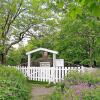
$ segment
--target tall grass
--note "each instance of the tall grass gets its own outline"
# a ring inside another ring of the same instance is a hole
[[[69,84],[73,85],[81,83],[88,83],[95,84],[100,82],[100,69],[98,70],[97,70],[93,72],[88,72],[82,73],[75,71],[71,71],[65,78],[65,83],[69,83]]]
[[[49,96],[47,100],[100,100],[100,69],[97,70],[93,72],[90,72],[80,73],[76,71],[72,71],[67,75],[62,83],[58,83],[60,84],[56,86],[56,91],[50,96]],[[61,87],[63,83],[64,85],[64,91],[61,90]]]
[[[4,66],[0,66],[0,100],[27,100],[29,99],[30,87],[30,86],[27,81],[27,77],[26,79],[23,74],[15,69],[13,68],[9,68]]]

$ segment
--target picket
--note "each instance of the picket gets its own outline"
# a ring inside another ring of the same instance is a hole
[[[83,66],[79,67],[65,67],[61,66],[51,67],[38,67],[32,66],[34,67],[20,66],[12,66],[14,67],[18,70],[22,72],[26,77],[28,77],[29,80],[43,81],[50,82],[48,83],[53,82],[55,83],[60,81],[64,79],[64,75],[65,77],[69,72],[71,70],[76,70],[80,72],[84,72],[84,70]]]

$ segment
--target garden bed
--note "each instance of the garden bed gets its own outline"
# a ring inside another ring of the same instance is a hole
[[[56,91],[50,96],[49,96],[47,100],[100,100],[100,70],[96,70],[96,71],[85,73],[79,73],[75,71],[74,72],[70,72],[65,78],[65,80],[56,85]]]

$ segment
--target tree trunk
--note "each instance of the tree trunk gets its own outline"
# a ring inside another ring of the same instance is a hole
[[[2,53],[1,56],[1,64],[5,65],[6,63],[6,53]]]

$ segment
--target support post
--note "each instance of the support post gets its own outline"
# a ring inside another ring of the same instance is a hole
[[[56,54],[53,54],[53,66],[54,70],[53,77],[53,82],[55,83],[56,82],[55,77],[56,79]]]
[[[28,54],[28,67],[32,66],[31,65],[31,56],[32,55]]]
[[[56,67],[56,54],[53,54],[53,67]]]

